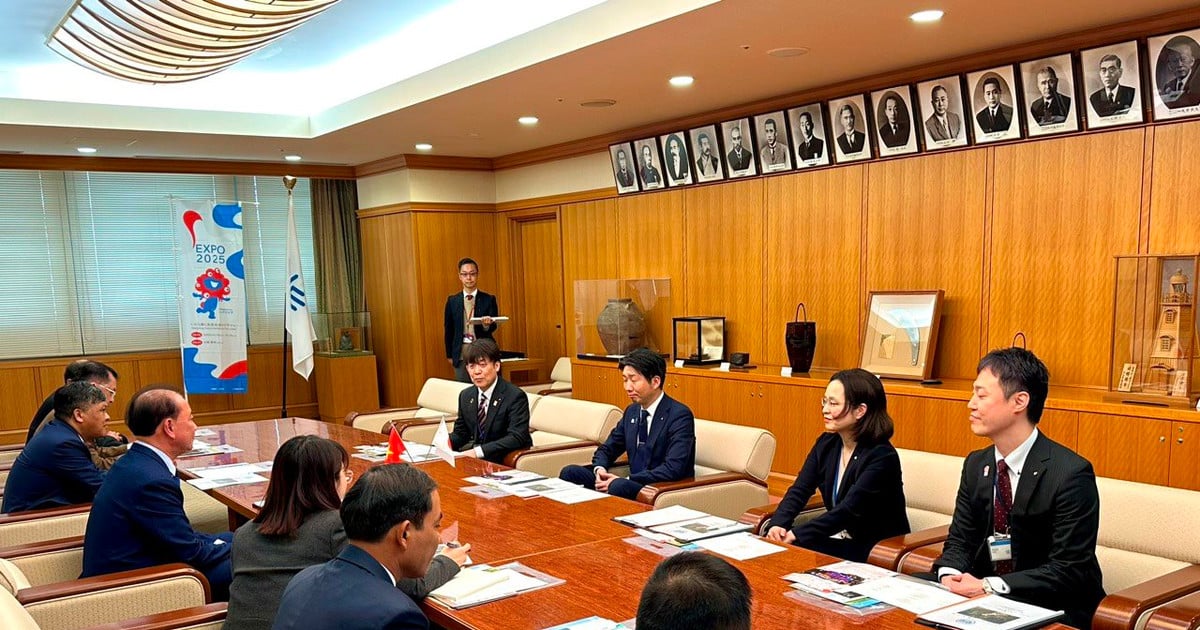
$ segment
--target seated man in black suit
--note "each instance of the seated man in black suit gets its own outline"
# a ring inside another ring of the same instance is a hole
[[[694,476],[695,460],[695,425],[693,413],[684,405],[665,395],[662,389],[666,374],[666,364],[661,356],[647,348],[639,348],[626,355],[618,363],[626,392],[632,401],[605,443],[597,449],[590,468],[576,465],[565,466],[560,473],[561,479],[603,492],[629,499],[635,499],[643,486],[657,482],[676,481]],[[629,455],[630,475],[628,479],[619,477],[607,471],[625,452]]]
[[[1030,351],[1015,347],[991,351],[980,361],[969,404],[971,432],[990,439],[994,446],[970,453],[965,460],[949,535],[935,567],[939,581],[953,592],[969,597],[994,592],[1019,601],[1066,612],[1065,624],[1086,629],[1105,594],[1096,553],[1100,505],[1093,467],[1087,460],[1037,431],[1047,395],[1049,375],[1045,365]]]
[[[457,420],[450,438],[451,448],[469,457],[474,457],[497,463],[503,463],[506,456],[513,451],[532,447],[529,425],[529,407],[527,393],[500,377],[500,350],[492,339],[483,339],[470,344],[464,352],[463,360],[474,387],[466,387],[459,395]]]
[[[88,382],[98,387],[107,394],[108,402],[112,404],[116,394],[118,375],[111,367],[99,362],[82,359],[68,364],[64,371],[64,385],[74,382]],[[93,440],[87,441],[87,448],[94,464],[102,470],[107,470],[126,449],[129,441],[124,436],[116,432],[106,430],[104,434]],[[54,393],[47,397],[34,415],[27,433],[26,443],[30,442],[39,431],[55,418]]]
[[[347,493],[339,511],[349,544],[333,560],[304,569],[290,581],[282,596],[273,626],[274,630],[373,630],[383,628],[399,630],[428,630],[428,620],[414,601],[395,586],[398,579],[423,577],[437,549],[442,518],[441,504],[436,482],[419,468],[403,464],[391,464],[370,468]]]
[[[986,106],[976,114],[976,119],[981,130],[985,133],[992,133],[1008,131],[1013,119],[1013,108],[1001,102],[1002,92],[1000,81],[996,76],[986,78],[983,82],[983,94]]]
[[[1102,83],[1102,88],[1090,94],[1089,101],[1098,116],[1107,117],[1127,113],[1132,107],[1135,96],[1135,89],[1129,86],[1120,85],[1120,79],[1123,73],[1121,58],[1113,54],[1106,54],[1100,59],[1098,72]]]
[[[58,389],[54,395],[55,418],[27,444],[15,461],[6,483],[2,512],[7,513],[92,502],[104,478],[104,473],[93,463],[86,444],[107,432],[109,399],[105,392],[93,384],[84,381],[71,383]]]
[[[747,579],[738,569],[719,557],[701,553],[681,553],[667,558],[658,565],[642,591],[636,618],[636,627],[640,630],[674,630],[680,628],[703,628],[707,630],[750,630],[752,593]]]

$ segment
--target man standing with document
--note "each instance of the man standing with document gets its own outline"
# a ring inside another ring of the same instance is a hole
[[[498,306],[495,296],[478,290],[477,286],[479,271],[477,262],[470,258],[462,258],[458,264],[458,274],[463,290],[448,297],[444,310],[444,341],[447,361],[455,368],[456,381],[471,382],[462,355],[466,348],[477,339],[492,339],[497,326],[493,319],[498,316]]]

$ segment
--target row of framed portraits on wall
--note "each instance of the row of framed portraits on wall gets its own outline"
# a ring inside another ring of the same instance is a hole
[[[622,194],[864,160],[1073,132],[1082,128],[1097,129],[1143,123],[1148,107],[1157,121],[1200,116],[1200,28],[1146,39],[1144,51],[1136,40],[1069,53],[835,99],[609,146],[617,191]]]

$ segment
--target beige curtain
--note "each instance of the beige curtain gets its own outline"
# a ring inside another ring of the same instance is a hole
[[[365,310],[363,291],[362,265],[357,214],[358,207],[356,185],[354,180],[324,179],[313,178],[311,184],[314,253],[317,279],[318,302],[322,310],[329,313],[359,312]]]

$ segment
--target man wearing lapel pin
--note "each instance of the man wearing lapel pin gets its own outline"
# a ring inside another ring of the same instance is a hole
[[[1090,627],[1092,617],[1104,595],[1101,570],[1095,554],[1100,508],[1093,466],[1085,459],[1036,430],[1048,392],[1048,369],[1032,352],[1016,347],[992,351],[979,362],[969,406],[971,432],[990,439],[994,446],[970,453],[965,460],[949,535],[934,568],[941,583],[955,593],[969,597],[985,593],[995,593],[1038,606],[1066,611],[1065,623],[1080,628]]]
[[[462,258],[458,263],[458,274],[462,287],[462,291],[449,296],[444,309],[444,342],[447,360],[455,369],[456,380],[463,382],[471,382],[463,360],[464,351],[473,341],[492,338],[498,324],[491,318],[497,317],[499,312],[495,296],[479,290],[477,286],[479,273],[478,263],[470,258]],[[471,320],[477,317],[482,319],[480,323],[472,324]]]
[[[662,389],[666,374],[666,363],[660,355],[646,348],[639,348],[624,356],[618,363],[626,393],[632,401],[604,444],[599,447],[594,455],[591,467],[568,465],[560,473],[561,479],[595,490],[634,500],[645,485],[661,482],[676,481],[695,476],[695,422],[691,410],[681,403],[665,395]],[[627,479],[608,472],[619,457],[628,452],[630,474]]]
[[[533,447],[529,427],[529,407],[526,393],[500,377],[500,350],[492,339],[479,339],[467,346],[463,353],[463,362],[474,387],[467,387],[459,394],[458,415],[450,440],[452,449],[464,456],[478,458],[501,464],[510,452]]]

